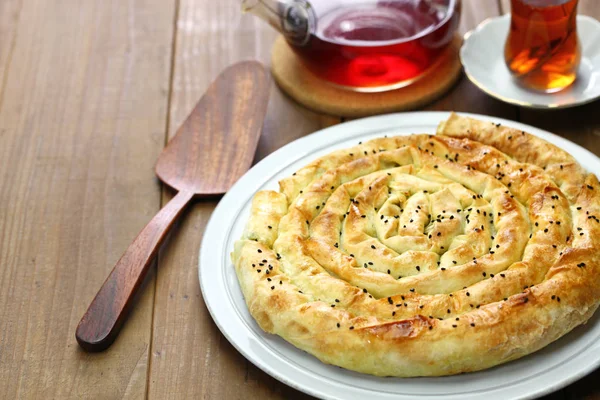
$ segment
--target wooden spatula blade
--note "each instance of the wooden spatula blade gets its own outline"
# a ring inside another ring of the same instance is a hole
[[[226,69],[212,84],[162,153],[157,164],[156,172],[163,182],[178,190],[192,190],[198,195],[213,195],[225,193],[250,167],[256,150],[267,108],[269,93],[269,78],[267,70],[258,62],[249,61],[237,64]]]
[[[222,194],[250,167],[256,149],[267,107],[269,91],[269,77],[264,67],[256,62],[244,62],[228,68],[216,79],[171,141],[161,154],[156,169],[157,174],[165,183],[178,190],[177,194],[145,227],[119,260],[82,318],[76,330],[76,338],[81,347],[88,351],[100,351],[106,349],[115,340],[132,304],[134,295],[139,288],[160,245],[174,222],[195,196]]]

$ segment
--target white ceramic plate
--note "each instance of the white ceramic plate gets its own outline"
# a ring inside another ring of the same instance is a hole
[[[460,52],[460,57],[466,74],[473,83],[486,93],[505,102],[525,107],[538,108],[563,108],[576,106],[590,102],[600,97],[600,22],[588,16],[579,15],[577,19],[578,33],[582,48],[582,58],[576,81],[569,87],[559,92],[551,94],[546,94],[528,90],[516,84],[504,62],[503,50],[510,26],[510,14],[485,20],[474,30],[465,35],[465,40]]]
[[[484,371],[448,377],[430,378],[381,378],[362,374],[327,365],[276,336],[264,333],[255,322],[247,310],[230,257],[234,241],[241,237],[249,212],[251,200],[256,191],[264,189],[278,189],[278,180],[289,175],[312,160],[336,149],[350,147],[359,141],[386,135],[407,135],[413,133],[434,133],[439,122],[450,116],[448,112],[415,112],[372,117],[338,125],[294,141],[265,158],[241,178],[222,199],[208,223],[200,251],[199,278],[205,302],[215,322],[227,339],[251,362],[275,378],[295,388],[320,398],[333,399],[436,399],[441,400],[486,398],[486,400],[530,398],[554,391],[582,377],[600,365],[600,312],[584,326],[579,327],[561,339],[540,351],[516,361]],[[498,122],[538,135],[568,151],[588,170],[600,174],[600,160],[592,153],[565,139],[533,127],[503,119],[472,115],[478,118]]]

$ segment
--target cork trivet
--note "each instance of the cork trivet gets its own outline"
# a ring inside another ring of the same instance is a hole
[[[457,80],[461,75],[461,66],[458,54],[462,41],[461,37],[456,37],[443,55],[444,59],[428,72],[426,76],[405,87],[386,92],[372,93],[360,93],[336,87],[325,82],[311,73],[300,61],[281,35],[276,41],[272,50],[271,70],[278,85],[290,96],[298,102],[310,109],[327,114],[346,117],[358,117],[398,111],[414,109],[431,102],[445,93]]]

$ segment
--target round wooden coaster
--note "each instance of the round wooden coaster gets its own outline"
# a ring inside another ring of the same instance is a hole
[[[276,41],[272,50],[271,70],[278,85],[290,96],[303,105],[315,111],[332,115],[348,117],[358,117],[391,112],[415,109],[428,103],[444,94],[457,80],[461,74],[461,65],[458,55],[462,39],[457,35],[443,56],[447,59],[442,61],[425,76],[412,84],[402,88],[390,91],[377,93],[363,93],[355,92],[336,87],[325,82],[311,73],[299,60],[284,38],[280,36]]]

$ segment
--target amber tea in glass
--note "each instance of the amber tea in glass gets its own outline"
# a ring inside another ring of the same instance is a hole
[[[511,22],[509,34],[504,49],[506,63],[513,76],[521,86],[545,92],[555,92],[566,88],[575,81],[578,67],[581,59],[581,49],[577,35],[576,14],[578,0],[511,0]]]

